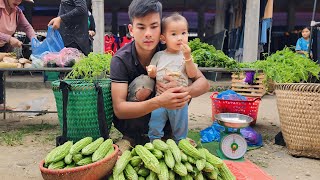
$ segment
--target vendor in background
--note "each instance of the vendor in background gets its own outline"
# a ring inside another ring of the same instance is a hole
[[[295,51],[300,54],[305,55],[309,54],[308,53],[308,50],[310,42],[310,28],[308,27],[304,27],[302,30],[301,35],[302,33],[302,37],[297,40]],[[312,59],[312,52],[310,55]]]
[[[50,21],[48,25],[52,25],[53,29],[58,29],[61,35],[64,42],[65,47],[75,48],[81,51],[86,55],[88,55],[90,51],[90,47],[88,39],[89,39],[88,18],[88,13],[86,0],[61,0],[58,16]]]
[[[22,0],[0,0],[0,25],[1,23],[0,30],[0,52],[11,52],[14,47],[22,47],[23,43],[13,36],[13,35],[17,30],[25,32],[29,39],[36,38],[35,32],[31,25],[29,23],[19,7],[17,6],[21,4]],[[5,107],[4,107],[3,103],[4,99],[3,92],[3,72],[0,72],[0,110],[4,110]],[[7,111],[12,109],[10,107],[6,107]]]
[[[88,15],[88,22],[89,34],[89,38],[90,52],[94,51],[93,50],[93,39],[94,41],[93,37],[94,37],[96,33],[95,26],[95,21],[93,16],[91,12],[92,12],[91,7],[91,1],[87,1]]]

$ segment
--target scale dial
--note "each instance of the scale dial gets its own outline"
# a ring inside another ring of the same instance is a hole
[[[247,150],[247,143],[245,139],[240,135],[239,134],[231,133],[233,134],[229,134],[224,137],[223,138],[220,143],[220,148],[222,152],[227,158],[232,159],[238,159],[242,157],[243,157]]]

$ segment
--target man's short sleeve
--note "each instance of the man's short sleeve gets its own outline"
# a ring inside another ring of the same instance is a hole
[[[116,56],[113,56],[111,61],[110,70],[110,78],[112,81],[113,82],[119,82],[128,83],[129,79],[129,75],[128,70],[126,66],[123,61],[123,60]]]

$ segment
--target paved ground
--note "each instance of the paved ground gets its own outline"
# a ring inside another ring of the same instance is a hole
[[[25,117],[18,114],[10,114],[8,119],[4,120],[0,117],[0,129],[2,141],[0,144],[0,173],[3,179],[41,179],[41,175],[38,166],[38,164],[50,150],[54,145],[54,137],[59,133],[58,126],[50,126],[44,129],[36,130],[26,133],[25,127],[31,124],[38,125],[42,123],[46,123],[58,125],[57,114],[48,114],[31,118]],[[286,153],[286,148],[274,145],[273,140],[274,136],[280,129],[279,119],[276,107],[275,96],[264,96],[260,105],[258,119],[255,129],[262,134],[264,142],[264,147],[256,150],[250,151],[246,154],[246,158],[250,160],[259,166],[266,172],[276,179],[287,180],[295,179],[316,180],[320,179],[320,160],[305,158],[294,158]],[[190,120],[189,124],[190,129],[202,129],[211,125],[211,101],[209,97],[211,93],[208,93],[193,99],[190,105]],[[25,89],[7,88],[8,100],[8,105],[15,106],[23,102],[42,97],[47,97],[47,102],[45,106],[51,110],[55,110],[55,101],[51,90],[43,88],[37,89]],[[25,128],[22,134],[17,133],[13,135],[10,133],[21,128]],[[42,83],[41,77],[36,77],[40,81],[39,84]],[[35,84],[30,87],[37,87]],[[15,139],[11,137],[19,137]]]

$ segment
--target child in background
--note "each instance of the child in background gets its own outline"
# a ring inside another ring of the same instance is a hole
[[[188,43],[188,23],[186,19],[178,13],[174,13],[168,17],[167,17],[162,20],[162,33],[160,37],[161,42],[166,44],[166,49],[163,51],[157,52],[153,57],[150,64],[147,68],[149,77],[157,79],[155,80],[167,83],[163,80],[163,75],[168,75],[176,79],[180,86],[188,87],[188,79],[196,77],[197,71],[197,66],[193,62],[191,54],[191,50],[187,43]],[[152,112],[150,121],[149,122],[149,130],[148,135],[151,142],[156,139],[161,139],[164,134],[163,129],[168,119],[172,128],[173,138],[176,142],[187,137],[188,129],[188,105],[186,105],[180,109],[173,110],[162,108],[157,109]],[[162,93],[157,88],[157,96]]]
[[[297,53],[304,55],[308,54],[308,50],[310,41],[310,28],[308,27],[306,27],[302,29],[302,37],[297,40],[296,47],[295,49]],[[312,52],[311,54],[310,53],[312,59]]]

